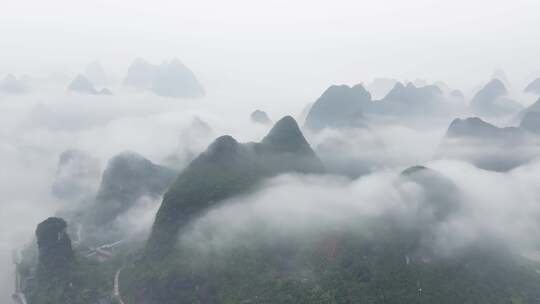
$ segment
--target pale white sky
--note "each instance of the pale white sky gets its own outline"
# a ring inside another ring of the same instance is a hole
[[[251,83],[274,83],[277,87],[306,84],[320,86],[332,83],[352,83],[370,80],[374,77],[423,78],[434,81],[441,79],[455,86],[472,86],[484,81],[497,68],[503,68],[519,88],[530,78],[540,75],[540,0],[370,0],[326,0],[264,0],[195,1],[89,0],[3,0],[0,21],[0,76],[10,71],[15,73],[44,74],[57,69],[77,73],[90,61],[98,60],[121,77],[132,58],[140,56],[156,62],[177,56],[211,84],[225,78]]]

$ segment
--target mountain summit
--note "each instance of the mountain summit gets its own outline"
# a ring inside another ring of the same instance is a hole
[[[363,117],[362,113],[363,109],[371,103],[371,95],[360,83],[352,87],[345,85],[334,85],[329,87],[315,102],[311,108],[306,118],[305,125],[308,128],[315,131],[321,130],[327,127],[355,127],[363,125],[361,121]]]
[[[263,124],[271,124],[272,122],[267,113],[261,110],[256,110],[252,112],[250,116],[252,122]]]
[[[277,122],[265,138],[259,143],[238,143],[232,136],[222,136],[218,138],[185,169],[166,193],[155,220],[150,237],[147,243],[146,254],[152,257],[161,257],[167,255],[173,250],[181,228],[185,226],[189,221],[220,201],[248,191],[265,178],[288,172],[316,173],[325,171],[322,164],[304,137],[295,120],[291,116],[286,116]]]
[[[94,95],[98,94],[98,90],[94,87],[94,85],[88,78],[81,74],[80,74],[76,76],[76,77],[70,84],[68,87],[68,90],[74,92],[85,94],[90,94]]]
[[[194,73],[178,59],[174,59],[168,62],[165,62],[159,65],[154,65],[140,58],[136,58],[128,69],[127,75],[124,81],[124,85],[130,86],[142,89],[147,89],[152,90],[156,95],[169,97],[184,98],[199,97],[204,95],[204,89],[197,79]]]
[[[265,144],[274,149],[274,151],[296,153],[300,153],[309,154],[313,152],[309,144],[303,135],[295,119],[290,116],[286,116],[277,122],[260,143]]]
[[[473,98],[470,105],[471,109],[475,114],[485,116],[495,116],[508,115],[519,111],[522,107],[520,104],[512,100],[508,96],[508,91],[503,82],[498,79],[493,79],[483,87]]]

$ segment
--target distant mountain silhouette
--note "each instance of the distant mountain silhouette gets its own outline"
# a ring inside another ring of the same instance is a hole
[[[98,93],[100,95],[113,95],[113,94],[110,90],[106,88],[102,88]]]
[[[272,122],[270,118],[268,116],[266,112],[259,110],[255,110],[250,116],[252,122],[263,124],[271,124]]]
[[[508,96],[508,91],[503,82],[497,79],[493,79],[480,90],[473,98],[470,105],[471,109],[476,115],[485,116],[499,116],[510,115],[517,112],[523,108],[520,104],[512,100]]]
[[[501,69],[497,69],[492,73],[491,77],[491,81],[492,80],[496,79],[502,82],[506,88],[510,90],[512,87],[512,86],[507,76],[505,71]]]
[[[500,128],[488,123],[477,117],[471,117],[466,119],[455,119],[450,125],[447,131],[447,136],[451,137],[476,138],[482,139],[483,138],[492,138],[499,139],[504,137],[508,137],[515,136],[519,135],[520,131],[519,129],[514,127]]]
[[[525,93],[538,94],[540,94],[540,78],[538,78],[536,79],[527,85],[527,86],[524,90]]]
[[[124,81],[124,85],[145,89],[149,89],[158,95],[162,96],[180,98],[186,98],[199,97],[204,95],[204,90],[192,71],[177,59],[162,63],[161,65],[154,65],[149,63],[143,59],[137,58],[130,66],[126,77]]]
[[[439,87],[433,85],[421,87],[417,87],[411,83],[404,85],[398,82],[392,88],[383,99],[375,101],[371,99],[371,94],[360,84],[350,87],[346,85],[338,86],[334,85],[328,88],[316,101],[311,108],[306,118],[305,127],[313,131],[319,131],[325,128],[366,128],[368,116],[386,116],[401,119],[405,119],[422,115],[448,115],[457,109],[455,104],[445,102],[445,96]]]
[[[74,92],[79,94],[98,95],[112,95],[112,93],[108,88],[103,88],[98,91],[95,87],[93,83],[85,76],[80,73],[70,84],[68,87],[68,92]]]
[[[69,84],[68,89],[69,91],[78,93],[87,94],[97,95],[99,93],[97,89],[95,88],[93,83],[86,77],[80,74],[76,76],[76,78]]]
[[[444,98],[443,93],[440,88],[434,85],[418,87],[409,82],[406,86],[398,82],[391,91],[380,101],[382,104],[382,111],[388,113],[392,113],[399,115],[423,113],[436,111],[441,105],[443,98]]]
[[[141,58],[136,58],[131,64],[128,69],[127,74],[124,80],[124,85],[129,86],[140,88],[146,88],[148,89],[152,87],[152,84],[157,74],[158,66],[150,64],[145,60]]]
[[[530,140],[530,135],[527,129],[533,126],[507,127],[501,128],[488,123],[477,117],[472,117],[465,119],[455,119],[450,125],[436,153],[436,158],[440,158],[457,159],[467,161],[483,169],[497,171],[507,171],[533,159],[536,155],[534,146],[535,142]]]
[[[464,99],[465,97],[463,93],[459,90],[453,90],[448,94],[452,97],[460,99]]]
[[[317,100],[311,108],[306,118],[305,125],[309,129],[317,131],[327,127],[337,128],[342,127],[359,127],[364,126],[362,110],[371,106],[371,94],[360,84],[351,87],[344,85],[338,86],[334,85],[328,88]]]
[[[20,80],[19,80],[12,74],[7,74],[4,79],[0,81],[0,93],[10,94],[11,95],[20,95],[25,93],[29,90],[28,89],[24,82]]]
[[[199,97],[204,95],[204,91],[201,85],[200,85],[193,72],[178,60],[173,58],[170,62],[161,64],[157,70],[157,74],[152,83],[152,90],[158,95],[162,96],[186,98],[191,97]]]

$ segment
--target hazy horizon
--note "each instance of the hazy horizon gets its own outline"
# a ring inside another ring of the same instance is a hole
[[[395,0],[375,1],[295,1],[235,2],[199,1],[187,4],[171,1],[159,1],[149,4],[144,1],[46,1],[24,1],[11,2],[0,11],[0,17],[5,25],[0,29],[2,56],[0,60],[0,75],[7,74],[45,76],[49,73],[60,72],[73,75],[81,72],[88,63],[98,60],[110,74],[122,79],[130,62],[138,56],[156,63],[177,57],[195,72],[206,86],[212,88],[226,85],[259,87],[261,92],[284,89],[299,94],[293,86],[319,90],[331,84],[368,82],[378,77],[414,80],[418,78],[431,82],[444,81],[452,87],[468,90],[487,81],[495,69],[504,70],[512,84],[520,90],[540,73],[537,55],[540,51],[540,30],[537,25],[537,13],[540,9],[540,3],[534,0],[502,1],[436,1],[416,0],[404,2]]]

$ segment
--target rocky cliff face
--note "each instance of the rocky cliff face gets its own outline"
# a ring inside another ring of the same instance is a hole
[[[73,265],[74,259],[74,253],[71,245],[71,241],[67,233],[67,223],[62,218],[50,217],[38,225],[36,231],[36,235],[39,253],[38,270],[38,280],[48,280],[54,278],[61,279],[67,276]]]

